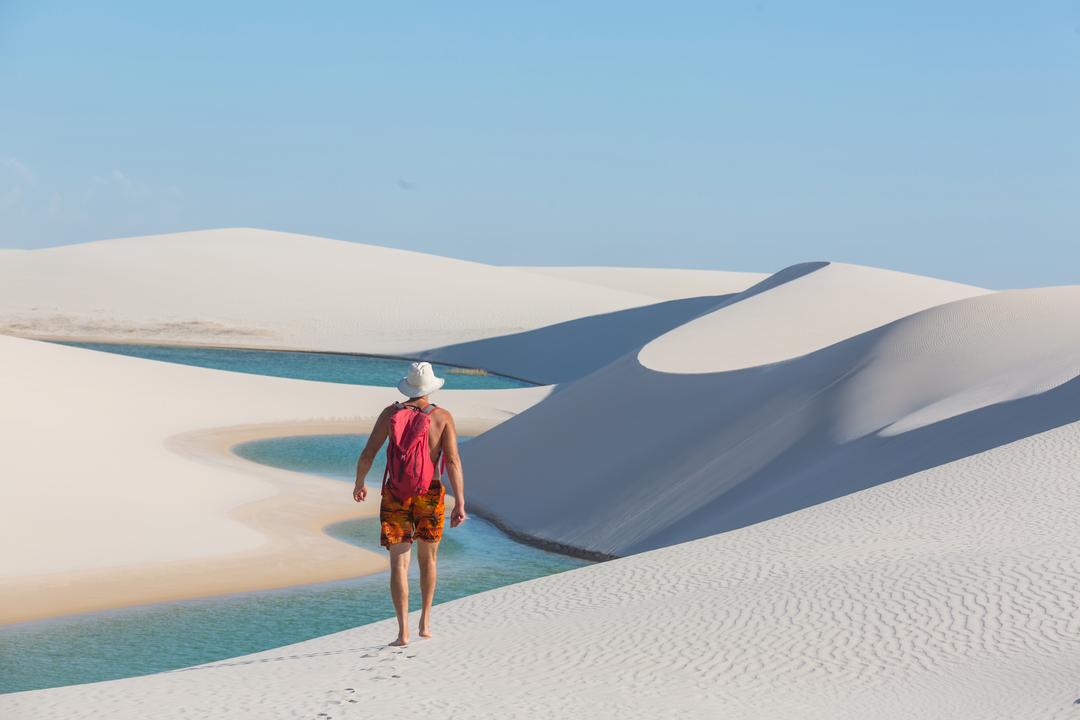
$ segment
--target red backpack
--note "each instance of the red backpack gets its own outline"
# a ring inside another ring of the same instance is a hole
[[[437,405],[430,403],[423,409],[410,405],[395,403],[396,409],[390,417],[390,426],[386,457],[386,467],[382,485],[383,491],[389,490],[394,497],[403,500],[427,493],[435,475],[435,468],[430,458],[428,435],[431,419],[430,414]],[[440,457],[440,478],[445,467],[445,459]]]

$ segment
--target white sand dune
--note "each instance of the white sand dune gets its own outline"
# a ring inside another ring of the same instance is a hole
[[[201,443],[191,435],[220,428],[233,429],[228,439],[320,431],[365,432],[383,407],[401,397],[394,388],[363,387],[242,374],[134,358],[0,335],[0,426],[5,440],[0,465],[0,547],[32,546],[25,552],[5,552],[0,567],[0,622],[145,600],[287,585],[361,574],[384,568],[386,559],[322,535],[321,526],[376,509],[352,503],[343,483],[216,459],[205,447],[217,441],[213,435]],[[451,406],[464,432],[478,432],[540,400],[550,387],[501,390],[442,391],[438,402]]]
[[[239,228],[127,238],[34,250],[0,250],[0,333],[36,336],[185,341],[258,347],[405,355],[439,346],[524,331],[598,313],[607,313],[655,303],[657,296],[545,274],[372,245],[261,230]],[[681,284],[686,271],[670,271],[663,281],[650,280],[649,290],[669,296],[668,288]],[[734,280],[718,272],[719,294],[729,291]],[[708,284],[698,277],[694,292],[702,291]]]
[[[1080,424],[1075,423],[883,485],[733,532],[475,595],[437,607],[436,636],[398,651],[383,645],[394,633],[391,622],[377,623],[298,644],[180,671],[103,683],[0,696],[0,714],[14,718],[319,718],[364,718],[408,711],[423,716],[483,718],[797,718],[831,720],[1074,718],[1080,689],[1080,637],[1077,622],[1080,529],[1076,469],[1080,461]]]
[[[731,530],[922,470],[1080,419],[1080,360],[1080,286],[982,294],[919,312],[794,359],[719,373],[658,372],[642,366],[632,352],[586,378],[557,389],[552,396],[472,443],[462,454],[470,472],[470,503],[515,530],[534,538],[601,554],[624,555]],[[696,342],[681,332],[677,346],[724,359],[721,348],[747,358],[738,330],[716,335],[721,322],[708,316],[688,324],[699,329]],[[816,348],[825,332],[809,327],[790,344]],[[863,320],[871,314],[872,293],[849,298]],[[713,313],[739,312],[739,302]],[[747,342],[752,346],[759,334],[752,328]],[[922,302],[931,299],[918,282]]]

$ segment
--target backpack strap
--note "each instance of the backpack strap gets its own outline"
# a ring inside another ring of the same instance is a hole
[[[435,403],[430,403],[422,409],[414,405],[410,405],[396,401],[394,404],[398,410],[408,407],[425,414],[430,414],[437,406]]]

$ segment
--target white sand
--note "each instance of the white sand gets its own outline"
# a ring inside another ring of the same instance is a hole
[[[233,576],[237,558],[262,558],[262,580],[247,587],[282,586],[310,577],[319,557],[313,556],[291,568],[281,568],[282,553],[321,553],[326,567],[320,579],[356,575],[385,567],[383,558],[332,539],[319,532],[321,525],[374,510],[373,504],[358,506],[349,499],[350,488],[340,482],[218,461],[192,444],[189,434],[220,428],[272,424],[260,434],[299,435],[311,424],[322,431],[365,432],[383,407],[402,396],[393,388],[361,387],[241,374],[134,358],[0,335],[0,428],[5,440],[0,459],[0,547],[13,548],[32,542],[32,552],[4,553],[0,568],[0,622],[42,614],[42,603],[26,593],[49,581],[60,588],[77,576],[85,591],[121,576],[133,597],[146,597],[126,572],[201,558],[226,558],[231,564],[218,567],[220,576]],[[485,429],[544,397],[551,388],[471,391],[441,391],[435,401],[450,406],[464,432]],[[237,510],[288,492],[296,516],[291,523],[278,521],[267,511],[237,515]],[[179,578],[153,590],[155,598],[191,595],[190,578]],[[79,593],[57,591],[58,608],[116,605],[94,598],[80,606]],[[221,587],[246,590],[227,581]],[[197,453],[211,462],[195,462]],[[296,506],[310,504],[306,514]]]
[[[393,635],[391,620],[297,644],[187,670],[138,678],[0,697],[0,713],[13,718],[319,718],[369,718],[402,712],[431,717],[506,718],[798,718],[831,720],[1072,718],[1080,691],[1079,585],[1080,493],[1076,492],[1076,469],[1080,461],[1080,424],[1074,424],[742,530],[471,596],[436,608],[436,639],[415,642],[402,652],[382,646]]]

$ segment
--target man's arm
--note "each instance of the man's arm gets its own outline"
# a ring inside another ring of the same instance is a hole
[[[366,499],[367,491],[365,484],[365,478],[377,454],[388,436],[389,428],[389,418],[393,406],[384,409],[377,420],[358,459],[356,470],[356,477],[353,494],[354,500],[360,502]]]
[[[447,411],[447,422],[442,434],[441,440],[443,457],[445,461],[454,499],[454,505],[451,515],[451,527],[456,527],[467,518],[465,510],[465,498],[463,482],[463,472],[458,448],[456,430],[453,418]]]

